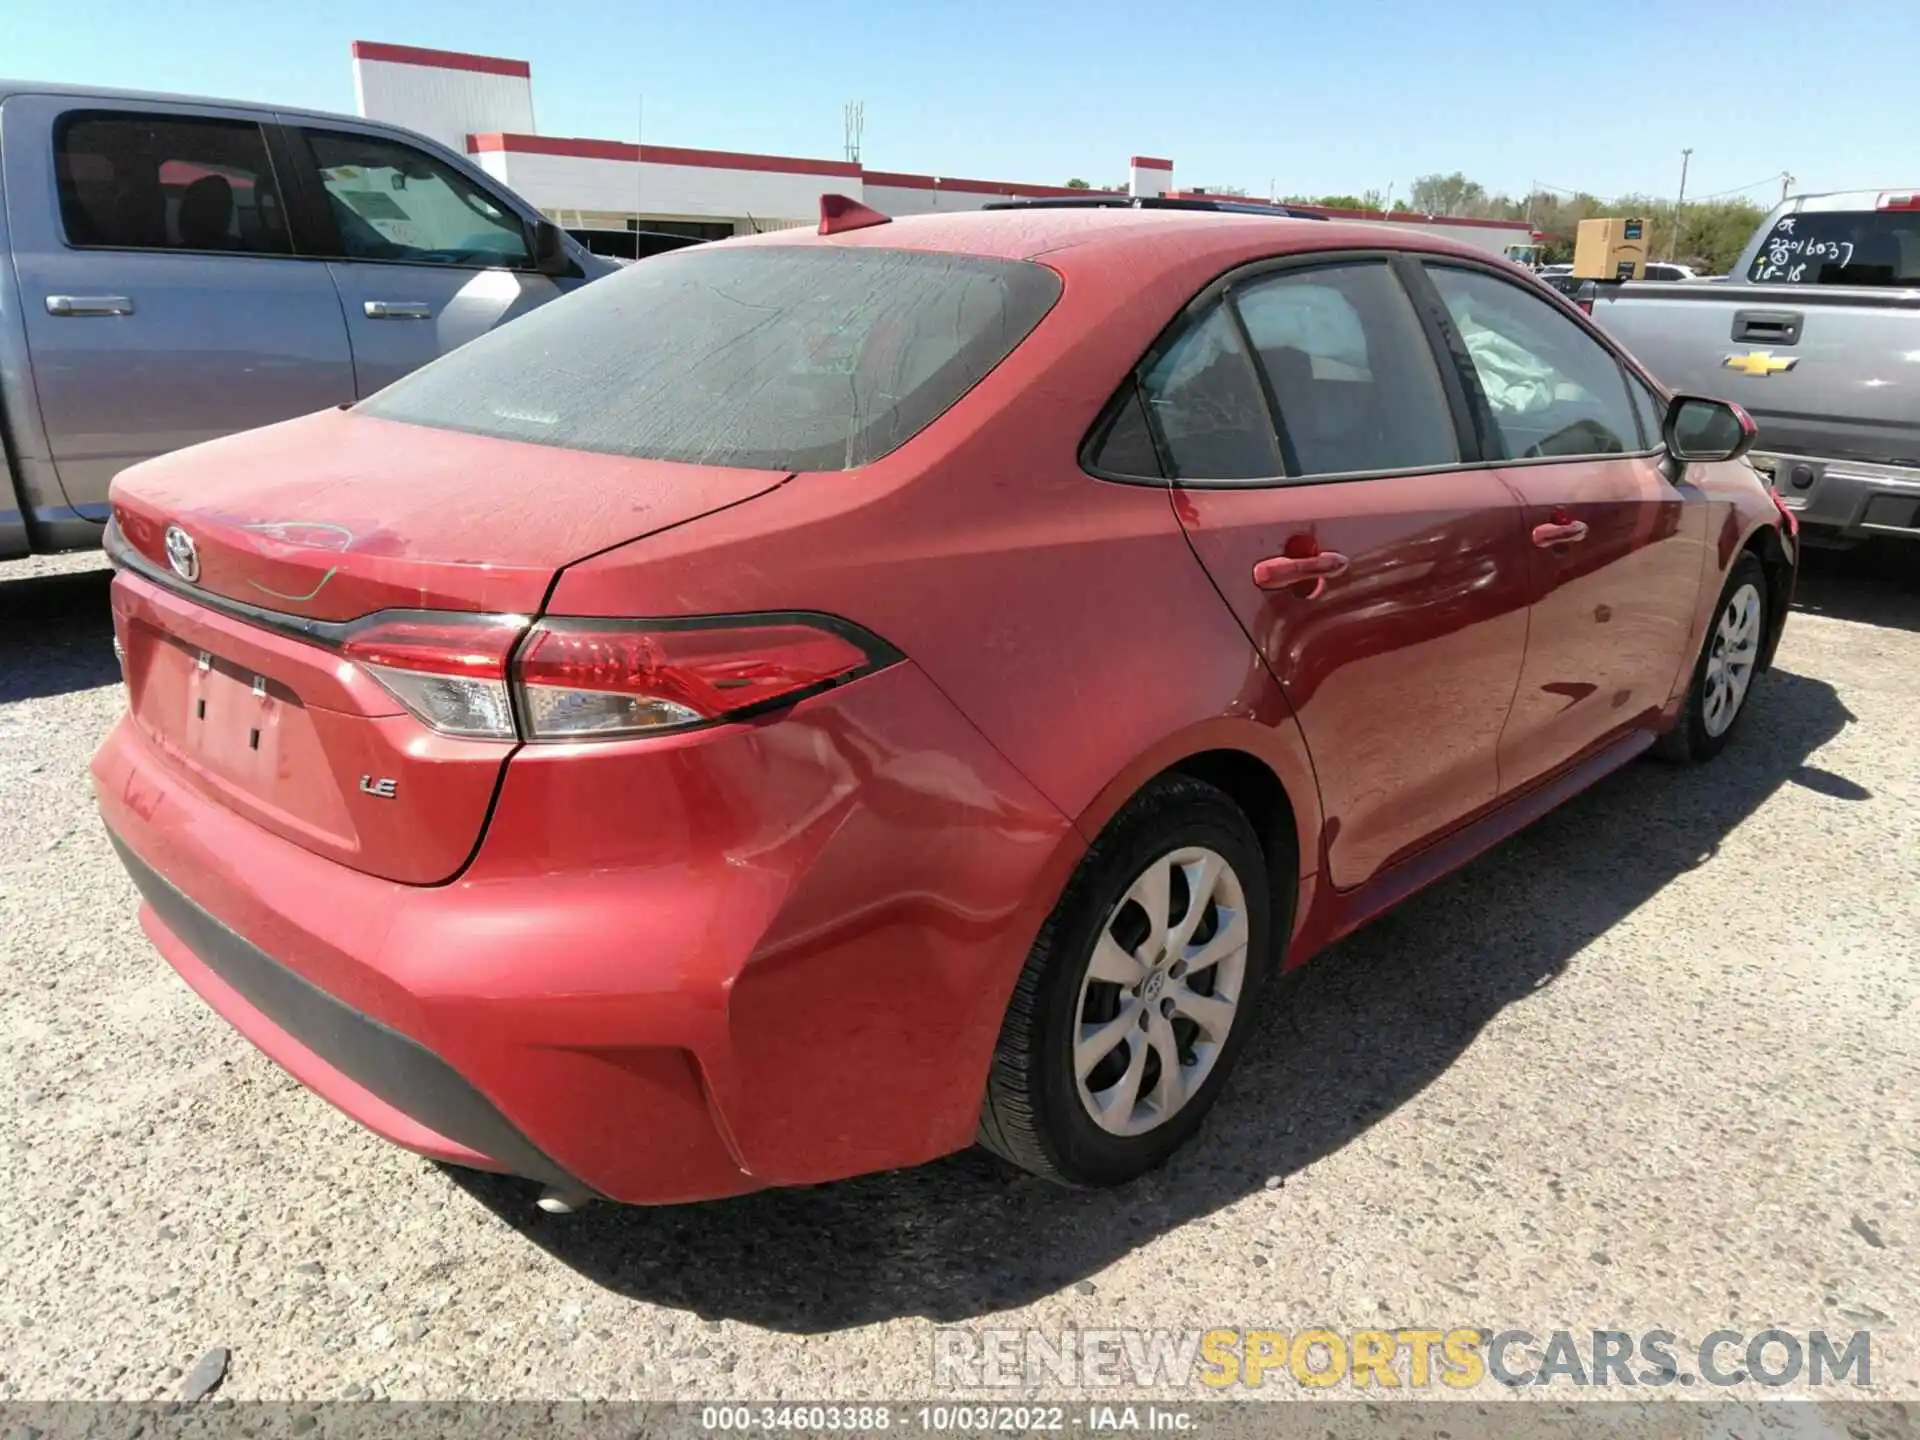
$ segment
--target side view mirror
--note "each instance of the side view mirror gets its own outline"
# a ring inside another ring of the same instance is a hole
[[[530,247],[535,268],[539,273],[549,276],[564,276],[574,273],[574,263],[566,248],[564,234],[560,227],[543,218],[534,222],[531,228]]]
[[[1663,439],[1670,454],[1679,460],[1695,462],[1719,462],[1737,459],[1749,450],[1757,437],[1757,426],[1744,409],[1733,402],[1697,396],[1679,395],[1670,403],[1663,425]]]

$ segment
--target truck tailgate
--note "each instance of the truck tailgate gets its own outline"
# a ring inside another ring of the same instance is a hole
[[[1671,283],[1626,285],[1597,297],[1592,315],[1664,383],[1675,390],[1735,400],[1760,423],[1760,449],[1886,464],[1920,464],[1920,291],[1728,283],[1702,285]]]

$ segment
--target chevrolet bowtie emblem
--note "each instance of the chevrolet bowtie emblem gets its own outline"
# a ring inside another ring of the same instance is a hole
[[[1740,355],[1728,355],[1723,362],[1724,367],[1752,376],[1764,377],[1772,374],[1791,370],[1797,363],[1799,357],[1775,357],[1771,351],[1762,350]]]

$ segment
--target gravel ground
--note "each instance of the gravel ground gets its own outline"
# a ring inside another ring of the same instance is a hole
[[[172,1397],[209,1348],[232,1352],[221,1395],[234,1398],[902,1397],[932,1393],[932,1326],[1093,1326],[1665,1328],[1695,1342],[1714,1329],[1872,1330],[1874,1389],[1883,1397],[1920,1397],[1920,982],[1920,594],[1818,555],[1778,662],[1732,750],[1697,771],[1637,764],[1320,959],[1279,995],[1201,1141],[1163,1173],[1113,1195],[1071,1194],[1005,1171],[975,1152],[914,1171],[700,1206],[542,1217],[520,1186],[439,1168],[376,1140],[291,1082],[206,1009],[150,950],[90,802],[84,764],[121,703],[106,622],[106,576],[93,557],[0,567],[0,1079],[0,1137],[13,1179],[0,1209],[0,1399]]]

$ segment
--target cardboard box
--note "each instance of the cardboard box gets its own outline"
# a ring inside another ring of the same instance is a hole
[[[1585,219],[1578,224],[1572,274],[1577,278],[1600,280],[1626,280],[1642,278],[1648,256],[1644,223],[1640,218]]]

